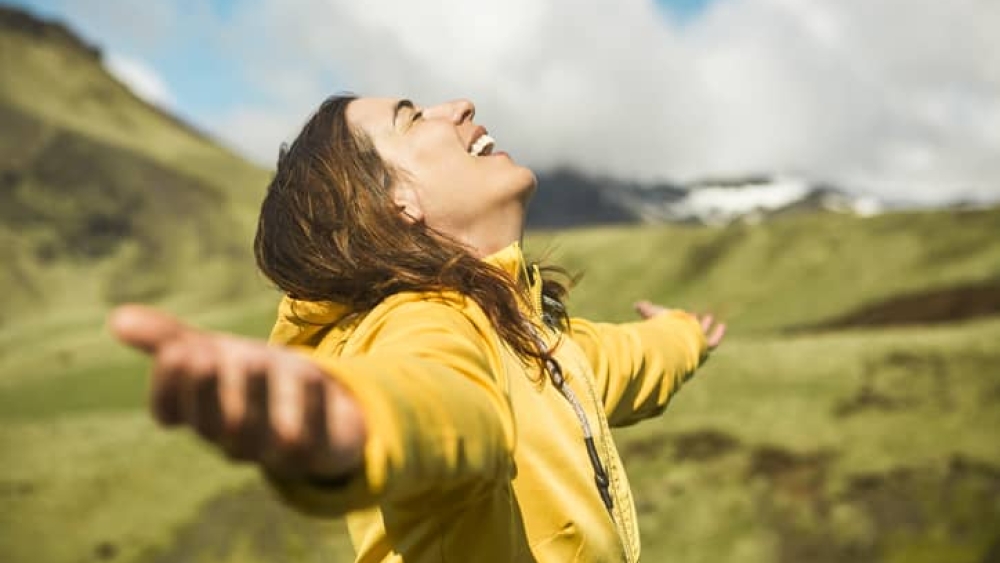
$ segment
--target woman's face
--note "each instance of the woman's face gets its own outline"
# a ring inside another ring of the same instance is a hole
[[[496,150],[485,128],[473,122],[475,107],[469,100],[457,100],[423,108],[407,100],[384,98],[360,98],[351,102],[347,109],[348,123],[368,136],[383,159],[400,173],[394,188],[394,198],[408,216],[473,247],[485,256],[520,238],[527,203],[535,188],[536,180],[531,170],[517,164],[504,152]]]

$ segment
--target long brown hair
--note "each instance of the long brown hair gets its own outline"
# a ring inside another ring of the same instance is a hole
[[[335,96],[326,100],[308,121],[290,147],[282,148],[275,175],[262,205],[254,246],[258,267],[279,288],[294,299],[345,303],[357,311],[367,311],[392,294],[409,291],[428,292],[456,291],[477,302],[500,336],[521,358],[543,360],[549,351],[540,349],[519,305],[529,301],[527,288],[502,270],[477,258],[461,243],[422,224],[406,221],[390,195],[396,172],[380,157],[368,136],[348,124],[345,111],[353,96]],[[563,304],[569,282],[560,282],[561,268],[545,267],[543,289],[546,318],[564,326],[567,318]]]

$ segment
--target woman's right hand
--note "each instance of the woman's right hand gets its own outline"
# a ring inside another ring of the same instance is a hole
[[[344,388],[307,357],[285,348],[270,346],[261,341],[195,329],[164,313],[148,307],[129,305],[115,309],[109,320],[111,331],[122,341],[146,353],[153,359],[151,393],[151,408],[156,419],[166,426],[187,425],[235,460],[259,463],[269,474],[282,478],[338,479],[359,468],[362,461],[366,430],[359,406]]]

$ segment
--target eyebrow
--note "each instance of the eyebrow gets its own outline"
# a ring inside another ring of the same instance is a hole
[[[409,99],[403,99],[396,103],[393,114],[393,126],[395,129],[397,119],[401,110],[405,108],[414,109],[414,104]]]

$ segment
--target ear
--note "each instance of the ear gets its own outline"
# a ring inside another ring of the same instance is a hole
[[[392,190],[392,195],[394,203],[399,209],[405,220],[412,224],[420,222],[424,219],[424,214],[417,191],[411,186],[400,181]]]

